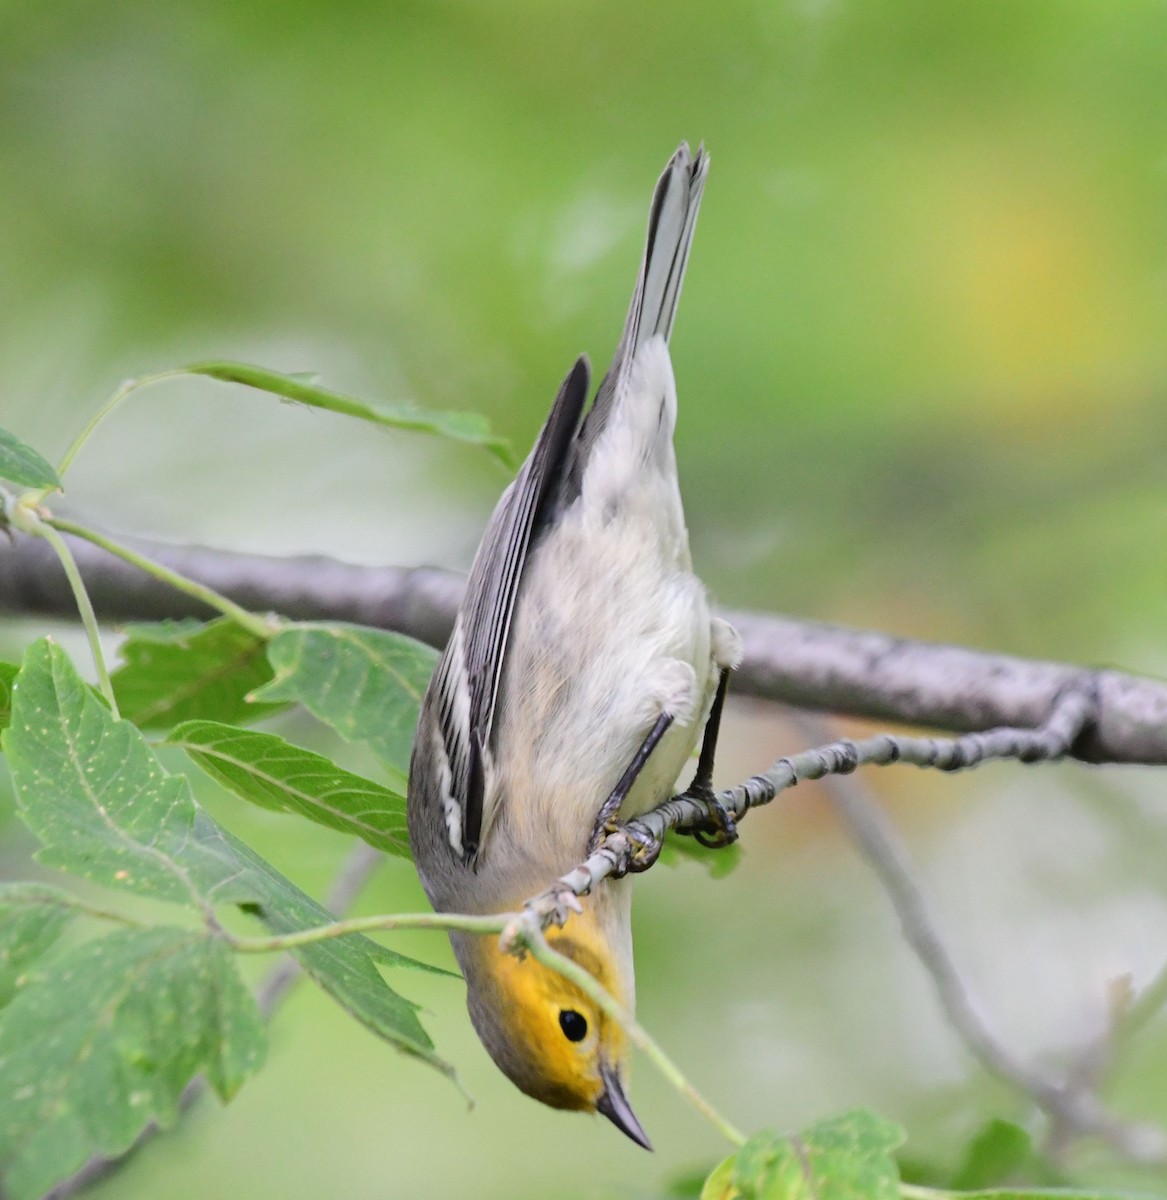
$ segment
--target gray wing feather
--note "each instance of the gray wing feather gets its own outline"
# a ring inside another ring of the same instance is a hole
[[[589,388],[589,368],[582,355],[566,378],[529,457],[495,509],[472,566],[456,628],[439,667],[427,703],[436,704],[439,729],[450,773],[449,794],[461,817],[460,852],[467,863],[474,857],[482,831],[486,762],[513,611],[527,555],[554,500],[557,487],[564,477]]]

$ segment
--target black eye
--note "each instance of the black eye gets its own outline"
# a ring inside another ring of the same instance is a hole
[[[586,1018],[577,1011],[568,1009],[559,1011],[559,1023],[564,1034],[571,1042],[579,1042],[586,1036],[588,1028]]]

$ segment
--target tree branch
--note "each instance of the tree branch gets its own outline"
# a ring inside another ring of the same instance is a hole
[[[1106,1111],[1098,1094],[1097,1073],[1071,1071],[1060,1079],[1020,1060],[995,1031],[960,970],[937,919],[914,872],[905,845],[881,807],[857,779],[834,773],[823,780],[829,796],[860,850],[882,884],[899,919],[904,938],[932,980],[941,1007],[953,1030],[984,1069],[1030,1098],[1048,1116],[1057,1142],[1065,1144],[1080,1136],[1099,1136],[1122,1156],[1145,1165],[1160,1165],[1167,1160],[1167,1141],[1162,1130],[1146,1125],[1125,1124]],[[799,721],[811,743],[819,740],[826,732],[820,720]]]
[[[1097,695],[1097,719],[1067,753],[1085,761],[1167,765],[1167,683],[1119,672],[1017,658],[752,612],[725,612],[744,639],[745,658],[733,681],[734,693],[776,700],[807,709],[962,732],[1005,726],[1034,727],[1040,723],[1066,687],[1088,676]],[[461,576],[440,570],[360,567],[325,558],[276,558],[137,542],[137,550],[225,595],[251,612],[277,611],[292,618],[345,620],[398,631],[440,648],[447,639],[465,582]],[[89,544],[67,538],[99,616],[110,622],[212,615],[190,599]],[[0,612],[76,617],[69,585],[49,548],[33,538],[18,537],[7,545],[0,541]]]

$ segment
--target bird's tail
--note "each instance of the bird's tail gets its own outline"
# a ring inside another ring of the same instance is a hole
[[[702,146],[693,156],[687,143],[682,143],[670,160],[657,183],[650,210],[644,256],[619,346],[580,432],[577,468],[586,462],[591,447],[605,425],[616,398],[623,393],[638,352],[649,339],[660,334],[667,341],[671,333],[710,159]]]
[[[675,315],[709,165],[709,157],[701,146],[693,157],[687,143],[682,143],[669,162],[657,183],[650,211],[644,257],[616,360],[632,360],[642,344],[657,333],[669,340]]]

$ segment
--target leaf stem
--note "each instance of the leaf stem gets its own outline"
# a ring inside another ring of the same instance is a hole
[[[44,538],[50,543],[59,558],[73,593],[87,637],[98,678],[100,689],[116,719],[120,717],[119,711],[105,660],[95,611],[73,556],[66,542],[45,518],[35,515],[30,511],[25,522],[26,530]]]
[[[622,1027],[630,1039],[653,1063],[665,1079],[732,1144],[741,1147],[747,1138],[719,1112],[694,1086],[655,1040],[616,999],[599,984],[592,975],[576,962],[552,948],[536,924],[525,936],[525,946],[537,961],[566,978],[592,999],[604,1012]]]
[[[430,912],[426,913],[378,915],[346,919],[328,925],[270,937],[246,937],[223,932],[233,950],[245,953],[263,953],[288,951],[346,935],[405,929],[459,930],[479,934],[501,934],[515,915],[479,916]]]
[[[103,420],[119,407],[124,400],[135,391],[169,379],[188,374],[187,368],[178,368],[124,381],[90,419],[62,456],[57,467],[58,476],[63,476],[78,453]]]
[[[631,1041],[644,1052],[668,1082],[687,1100],[733,1145],[741,1146],[747,1138],[702,1096],[650,1034],[582,967],[550,946],[537,922],[530,921],[530,913],[478,916],[442,913],[380,915],[355,918],[291,934],[258,938],[241,937],[223,930],[223,935],[236,951],[251,953],[293,950],[331,938],[352,934],[403,929],[431,929],[458,930],[478,934],[512,934],[514,947],[527,950],[535,960],[571,981],[624,1029]]]
[[[61,517],[44,517],[43,522],[57,530],[88,541],[167,584],[231,618],[238,624],[262,640],[269,640],[275,632],[274,624],[267,619],[252,613],[207,586],[177,572],[92,529]]]

